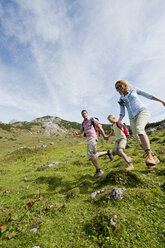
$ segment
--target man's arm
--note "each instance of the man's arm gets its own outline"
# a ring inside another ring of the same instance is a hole
[[[81,135],[82,134],[84,130],[80,130],[77,132],[76,130],[73,134],[74,136],[79,135]]]
[[[102,124],[98,124],[99,130],[100,130],[103,137],[106,138],[105,132],[104,131],[101,125]]]

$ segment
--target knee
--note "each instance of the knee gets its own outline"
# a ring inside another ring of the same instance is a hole
[[[115,154],[117,154],[117,149],[115,147],[113,150],[114,155]]]
[[[122,154],[123,152],[123,150],[122,149],[118,149],[118,154]]]

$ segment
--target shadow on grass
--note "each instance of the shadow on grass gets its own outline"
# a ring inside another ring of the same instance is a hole
[[[114,185],[132,187],[137,187],[139,185],[143,185],[144,183],[144,182],[138,175],[133,172],[126,171],[122,170],[118,170],[116,171],[112,171],[106,175],[106,177],[100,179],[97,186],[98,188],[103,186],[110,185]]]
[[[161,169],[163,170],[158,170],[156,174],[156,175],[161,176],[165,176],[165,169]]]
[[[76,180],[68,181],[62,177],[52,176],[42,176],[35,179],[35,183],[39,185],[40,184],[47,184],[48,186],[48,191],[55,191],[55,190],[59,193],[66,194],[71,190],[78,187],[79,189],[80,187],[80,193],[84,193],[82,194],[88,193],[93,191],[93,187],[92,187],[95,182],[95,181],[91,175],[84,175],[86,176],[78,177],[77,176]]]

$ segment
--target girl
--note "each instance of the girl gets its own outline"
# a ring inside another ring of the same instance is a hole
[[[120,122],[120,126],[119,127],[115,116],[114,115],[110,115],[109,114],[108,119],[112,124],[112,129],[111,133],[107,136],[106,137],[107,140],[114,132],[115,136],[115,146],[113,150],[113,152],[121,157],[123,157],[127,164],[126,170],[133,170],[134,168],[132,162],[132,158],[128,157],[124,152],[125,147],[127,142],[127,139],[124,133],[121,129],[121,128],[125,126]],[[109,153],[112,151],[110,150],[107,152]],[[109,155],[111,155],[110,153]]]

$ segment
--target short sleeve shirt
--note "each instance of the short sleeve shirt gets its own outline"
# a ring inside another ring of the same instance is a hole
[[[87,140],[89,141],[90,139],[95,138],[97,139],[97,135],[94,127],[91,123],[91,119],[90,119],[83,121],[83,122],[81,126],[81,131],[85,131]],[[98,122],[95,118],[94,121],[95,126],[96,128],[99,124],[99,120]]]

